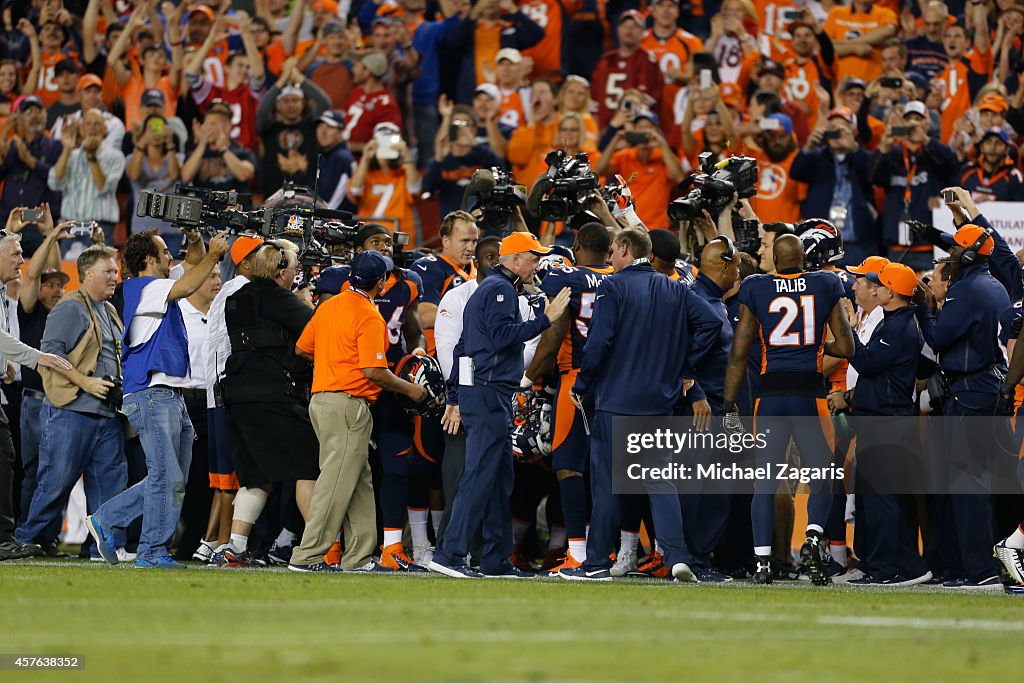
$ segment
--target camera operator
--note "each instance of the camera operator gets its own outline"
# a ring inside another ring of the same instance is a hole
[[[88,511],[93,511],[126,488],[128,474],[124,452],[124,435],[118,413],[121,401],[120,341],[124,327],[109,299],[113,295],[118,279],[117,251],[111,248],[97,245],[87,248],[78,258],[80,288],[62,299],[48,315],[41,349],[67,359],[74,368],[66,374],[43,369],[41,375],[46,397],[35,417],[44,425],[38,447],[38,482],[26,520],[18,527],[17,536],[22,542],[54,547],[71,490],[80,477],[84,476]],[[120,559],[128,559],[123,550],[126,539],[123,530],[115,532],[115,545]]]
[[[460,208],[464,193],[475,171],[482,168],[503,167],[503,162],[487,144],[481,144],[477,137],[477,117],[469,107],[456,106],[443,117],[448,127],[439,129],[435,147],[435,157],[428,166],[422,182],[424,193],[439,194],[441,215],[445,215]]]
[[[186,332],[178,301],[194,293],[204,282],[228,248],[228,243],[223,233],[211,239],[208,253],[186,273],[175,267],[172,278],[171,255],[162,239],[153,230],[129,236],[125,251],[125,264],[131,276],[123,283],[125,332],[121,358],[124,396],[122,411],[139,436],[145,455],[147,474],[143,480],[108,501],[85,520],[102,558],[113,565],[118,563],[114,532],[125,528],[141,514],[144,518],[135,567],[161,569],[184,568],[170,557],[168,545],[178,522],[191,455],[194,432],[179,388],[187,383],[190,371]]]
[[[917,100],[903,106],[902,115],[891,117],[879,146],[880,158],[871,177],[871,181],[886,191],[885,210],[882,218],[882,241],[891,260],[901,262],[920,272],[931,268],[933,255],[932,245],[914,239],[907,221],[911,219],[930,224],[932,208],[937,202],[938,191],[955,173],[958,163],[952,149],[928,136],[930,125],[925,105]]]
[[[632,134],[620,129],[615,135],[611,143],[594,168],[595,173],[601,176],[617,174],[627,179],[637,174],[630,185],[638,216],[649,229],[669,228],[669,221],[665,209],[678,183],[683,180],[684,174],[678,158],[669,146],[660,130],[660,121],[655,113],[648,111],[638,111],[636,115]]]
[[[825,216],[841,231],[847,263],[859,263],[868,256],[877,254],[880,247],[880,236],[877,213],[874,208],[873,188],[868,180],[878,156],[863,149],[857,141],[855,129],[856,119],[848,107],[835,107],[809,136],[807,144],[794,158],[790,171],[791,179],[807,183],[806,195],[801,204],[800,215],[804,217]]]
[[[985,131],[978,145],[979,151],[977,161],[967,163],[961,168],[958,185],[971,193],[974,202],[995,201],[1024,201],[1024,177],[1010,156],[1010,136],[1006,129],[999,127],[992,127]]]
[[[295,504],[304,517],[308,514],[311,494],[318,472],[316,456],[318,444],[308,411],[309,364],[295,352],[295,343],[313,314],[310,308],[290,289],[298,268],[297,255],[293,243],[274,239],[260,244],[253,258],[252,279],[227,298],[225,305],[225,319],[231,345],[222,382],[227,427],[240,488],[235,496],[230,546],[223,551],[223,566],[231,568],[251,566],[254,554],[248,543],[249,533],[263,509],[273,484],[295,485]]]
[[[289,569],[299,572],[329,572],[338,570],[321,560],[336,538],[339,528],[344,528],[346,545],[341,564],[347,570],[372,570],[376,565],[372,559],[377,537],[374,497],[368,452],[373,423],[370,408],[384,390],[401,393],[417,404],[428,396],[423,387],[398,378],[387,368],[388,335],[386,324],[373,302],[381,292],[393,267],[390,259],[376,251],[364,251],[354,256],[350,269],[350,287],[319,307],[293,348],[297,354],[314,362],[313,395],[309,405],[309,414],[319,439],[320,471],[314,487],[302,541],[292,552]]]
[[[916,313],[926,343],[939,357],[939,367],[948,384],[947,417],[945,421],[944,441],[950,469],[960,486],[949,498],[962,575],[943,585],[956,587],[979,588],[999,586],[998,562],[992,557],[992,501],[986,481],[988,458],[997,450],[992,429],[980,428],[981,420],[964,420],[965,416],[993,416],[1000,393],[1000,384],[1007,370],[998,335],[1001,315],[1011,305],[1006,289],[989,271],[997,246],[990,224],[980,212],[966,190],[956,187],[942,191],[958,229],[949,248],[948,266],[951,270],[951,284],[936,317],[925,304],[917,304]]]

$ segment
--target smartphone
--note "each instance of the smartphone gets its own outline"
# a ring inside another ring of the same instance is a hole
[[[910,126],[893,126],[892,131],[892,136],[900,138],[901,137],[908,137],[911,133],[914,127]]]
[[[96,223],[92,221],[73,221],[72,227],[68,231],[69,235],[83,237],[88,237],[92,235]]]
[[[649,134],[645,132],[626,132],[625,137],[627,144],[634,146],[645,144],[649,141]]]
[[[711,87],[713,83],[713,79],[712,72],[708,69],[702,69],[699,73],[700,85],[701,89],[707,89]]]
[[[801,20],[803,16],[803,11],[798,9],[787,9],[783,11],[783,16],[784,20],[792,22]]]
[[[826,130],[823,135],[823,140],[826,141],[838,139],[841,137],[842,132],[836,128],[831,130]]]
[[[761,118],[759,122],[759,128],[764,131],[774,131],[782,129],[782,124],[777,118]]]
[[[879,85],[882,87],[894,89],[898,89],[902,88],[903,84],[903,79],[898,77],[883,77],[879,79]]]
[[[27,223],[42,223],[44,216],[44,211],[41,209],[29,209],[27,208],[22,210],[21,217],[22,222]]]
[[[952,190],[945,190],[942,194],[944,203],[949,204],[958,201],[958,198],[956,192]]]

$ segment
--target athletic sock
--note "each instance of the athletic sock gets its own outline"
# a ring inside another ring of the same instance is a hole
[[[844,544],[830,544],[830,553],[835,561],[844,567],[846,567],[848,562],[847,555],[847,546]]]
[[[639,537],[639,532],[634,532],[622,530],[620,532],[620,543],[619,556],[631,553],[635,553]]]
[[[428,510],[424,509],[407,508],[407,512],[412,542],[415,547],[425,546],[429,545],[429,540],[427,528],[428,518]]]
[[[567,532],[570,538],[585,538],[586,528],[586,492],[583,477],[572,476],[561,479],[558,483],[561,496],[561,506]]]
[[[248,536],[239,534],[232,533],[230,536],[230,544],[235,551],[240,552],[246,552],[247,546]]]
[[[551,526],[550,533],[549,544],[548,549],[561,549],[566,547],[568,537],[567,528],[563,525]]]
[[[284,547],[293,545],[296,538],[296,534],[286,528],[282,528],[282,530],[275,541],[278,547]]]
[[[402,539],[403,529],[399,528],[384,528],[383,533],[383,544],[385,548],[396,543],[401,544]]]
[[[581,563],[586,562],[586,540],[582,538],[580,539],[570,539],[568,542],[569,552],[575,560]]]
[[[431,509],[430,513],[431,522],[436,539],[439,535],[439,531],[441,522],[443,515],[443,510],[435,510]]]
[[[1015,549],[1024,550],[1024,531],[1019,525],[1012,535],[1006,539],[1006,546]]]
[[[772,548],[769,544],[769,546],[754,546],[754,555],[760,559],[763,558],[768,559],[771,555]]]

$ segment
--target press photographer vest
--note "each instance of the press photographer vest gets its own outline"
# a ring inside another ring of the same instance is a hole
[[[67,355],[67,359],[76,370],[85,375],[92,375],[97,366],[102,344],[102,333],[90,298],[81,290],[77,290],[65,296],[57,305],[71,305],[77,300],[86,310],[90,320],[89,326],[77,343]],[[54,406],[60,408],[69,404],[76,399],[82,390],[64,374],[41,365],[37,369],[40,375],[47,398]],[[101,304],[106,307],[107,313],[117,333],[122,334],[124,327],[113,305],[106,301]]]
[[[124,333],[122,358],[123,390],[125,395],[148,388],[151,374],[160,371],[172,377],[190,377],[190,366],[187,336],[183,318],[177,301],[168,301],[165,314],[148,314],[160,319],[160,325],[149,340],[142,344],[132,347],[127,337],[145,286],[157,278],[148,276],[130,278],[123,283],[124,305]]]

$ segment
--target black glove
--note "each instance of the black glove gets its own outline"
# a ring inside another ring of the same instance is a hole
[[[996,416],[1013,416],[1015,411],[1015,385],[1008,385],[1004,383],[1001,387],[994,412]]]
[[[1015,316],[1012,321],[1010,327],[1010,331],[1011,339],[1015,339],[1019,337],[1022,329],[1024,326],[1024,316]]]

